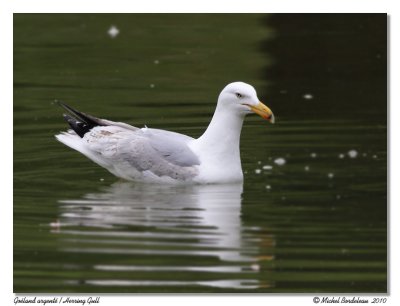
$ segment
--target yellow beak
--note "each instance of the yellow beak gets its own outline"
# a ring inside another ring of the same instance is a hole
[[[275,118],[270,108],[269,108],[260,101],[257,105],[254,106],[248,105],[253,112],[259,115],[263,118],[267,120],[271,123],[275,123]]]

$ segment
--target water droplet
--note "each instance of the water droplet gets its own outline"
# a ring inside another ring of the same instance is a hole
[[[100,178],[100,181],[104,181],[104,178]]]
[[[339,154],[339,158],[342,159],[346,156],[343,154]]]
[[[284,165],[286,162],[287,161],[283,158],[278,158],[274,160],[274,163],[280,166]]]
[[[342,254],[345,254],[349,252],[349,250],[345,248],[342,248],[341,251]]]
[[[375,155],[371,156],[375,159],[377,158],[377,155]]]
[[[256,174],[260,174],[261,173],[261,169],[255,169],[255,172]]]
[[[271,189],[271,186],[270,185],[266,185],[265,188],[269,190]]]
[[[265,170],[269,170],[273,169],[273,166],[269,165],[264,165],[262,168]]]
[[[154,60],[154,64],[156,64],[156,65],[160,63],[159,60]]]
[[[356,158],[358,154],[359,153],[355,150],[350,150],[348,153],[348,154],[350,158]]]
[[[116,26],[112,25],[107,32],[108,34],[111,38],[116,38],[114,37],[118,36],[119,32],[120,32],[119,30]]]
[[[57,220],[54,221],[56,222],[52,222],[48,224],[50,225],[48,226],[53,227],[59,228],[61,225],[60,221],[59,220],[58,218]]]
[[[334,173],[328,173],[328,178],[333,178],[334,177]]]
[[[304,169],[305,171],[309,171],[310,169],[310,167],[309,166],[305,166]]]
[[[150,88],[154,88],[155,86],[155,84],[150,84]]]
[[[260,265],[256,264],[253,264],[249,267],[254,271],[259,271],[260,269]]]
[[[317,154],[313,152],[314,153],[312,153],[309,155],[313,158],[316,158],[317,156]]]
[[[312,94],[308,93],[306,94],[304,94],[303,97],[304,99],[309,100],[313,99],[314,97]]]

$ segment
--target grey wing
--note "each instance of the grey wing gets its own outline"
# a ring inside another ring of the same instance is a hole
[[[111,139],[117,139],[121,137],[114,137],[117,135],[125,134],[124,131],[132,131],[136,132],[135,135],[139,135],[148,139],[151,147],[161,155],[164,159],[173,164],[184,167],[196,165],[200,164],[198,158],[190,149],[186,144],[194,138],[181,134],[163,130],[146,128],[142,129],[120,122],[115,122],[105,119],[101,119],[76,110],[64,103],[59,102],[60,105],[74,116],[85,123],[85,128],[81,133],[73,126],[72,128],[82,137],[89,131],[94,128],[99,129],[96,132],[92,131],[92,136],[96,139],[102,138],[101,144],[102,143]],[[112,135],[111,137],[98,137],[102,134],[98,131],[106,131],[107,136]],[[113,132],[108,132],[106,126],[113,130]]]
[[[102,160],[101,164],[114,174],[125,178],[129,177],[133,178],[137,176],[135,172],[142,173],[149,172],[159,177],[166,176],[180,180],[187,180],[193,178],[197,173],[197,168],[193,166],[200,164],[198,158],[190,149],[186,143],[192,138],[179,134],[160,130],[155,132],[150,129],[138,129],[135,131],[130,131],[120,127],[110,126],[103,126],[92,129],[83,139],[85,141],[97,158]]]
[[[198,156],[188,147],[188,142],[194,139],[190,137],[182,134],[167,131],[163,130],[144,128],[146,129],[141,129],[142,135],[148,139],[150,144],[155,151],[159,153],[162,157],[172,164],[184,167],[199,165],[200,163]]]

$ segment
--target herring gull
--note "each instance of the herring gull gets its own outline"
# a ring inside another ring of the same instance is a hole
[[[124,123],[97,118],[74,109],[64,103],[60,103],[70,114],[64,114],[65,119],[72,129],[56,135],[57,140],[81,153],[116,176],[127,180],[143,182],[174,183],[230,183],[243,181],[243,174],[241,165],[239,143],[242,126],[245,115],[253,112],[274,124],[274,116],[271,110],[258,99],[256,91],[251,85],[241,82],[235,82],[227,85],[220,94],[214,114],[208,127],[201,137],[195,139],[185,135],[169,131],[144,127],[140,128]]]

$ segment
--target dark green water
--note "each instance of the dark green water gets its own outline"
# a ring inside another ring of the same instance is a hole
[[[58,14],[38,15],[15,14],[14,22],[14,292],[168,292],[172,293],[231,292],[297,293],[302,292],[387,292],[387,184],[386,15],[71,15]],[[242,133],[241,150],[245,181],[243,185],[189,186],[181,187],[134,184],[121,181],[77,153],[57,142],[52,136],[67,127],[61,116],[62,112],[54,103],[55,99],[62,100],[86,112],[113,120],[171,130],[197,137],[204,131],[212,115],[219,92],[226,84],[240,79],[255,86],[259,97],[276,113],[277,123],[271,126],[257,116],[247,117]],[[113,39],[106,33],[113,24],[121,31]],[[286,161],[283,165],[275,164],[276,159]]]

